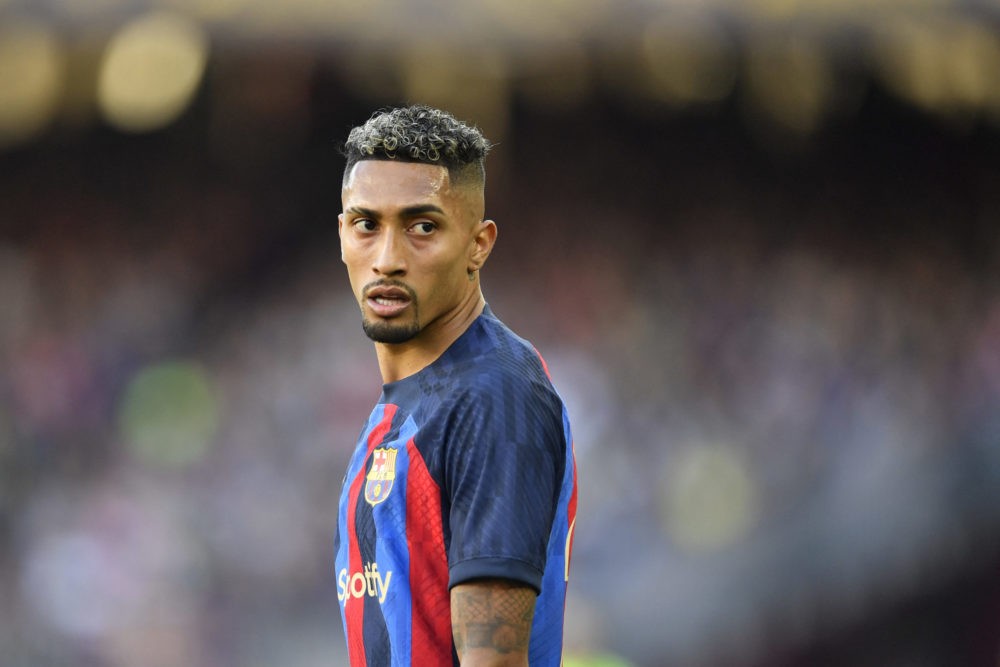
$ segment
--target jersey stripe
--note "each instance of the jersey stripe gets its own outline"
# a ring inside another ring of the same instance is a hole
[[[535,614],[530,641],[529,660],[532,665],[559,665],[561,658],[562,634],[565,609],[572,535],[571,529],[575,523],[577,498],[576,468],[568,417],[564,408],[563,415],[563,426],[567,444],[566,462],[557,509],[549,539],[546,568],[542,585],[542,592],[536,601]]]
[[[382,522],[377,521],[377,510],[386,506],[381,501],[372,506],[367,499],[368,494],[366,489],[358,494],[356,518],[357,539],[363,565],[366,569],[367,593],[363,598],[363,635],[367,665],[378,666],[389,665],[392,654],[389,631],[377,597],[378,593],[377,585],[369,573],[385,563],[379,561],[379,546],[382,541]],[[374,465],[374,452],[380,448],[391,448],[398,436],[394,435],[399,425],[394,425],[378,436],[373,434],[369,441],[371,463],[365,465],[369,472]],[[398,416],[398,408],[393,405],[386,405],[386,414],[389,419],[388,424],[392,424]],[[366,474],[364,483],[368,485],[368,478]]]
[[[349,583],[349,552],[352,547],[347,526],[348,509],[351,505],[350,492],[356,478],[365,463],[367,451],[367,437],[365,448],[358,447],[354,451],[342,484],[338,522],[338,531],[335,541],[336,563],[339,569],[337,573],[338,599],[340,600],[345,637],[348,635],[346,615],[344,613],[345,594]],[[371,414],[363,432],[367,434],[380,422],[385,409],[380,405]]]
[[[577,468],[575,456],[575,450],[570,440],[570,457],[569,462],[572,467],[572,489],[567,508],[567,536],[565,548],[565,579],[568,583],[571,560],[572,548],[576,517],[577,513],[578,491],[578,487]]]
[[[385,646],[391,648],[391,666],[398,667],[420,664],[411,660],[410,632],[412,596],[408,580],[411,555],[406,547],[405,532],[406,513],[401,502],[391,502],[395,497],[409,498],[410,452],[408,445],[418,428],[411,418],[407,417],[390,442],[385,442],[384,446],[396,449],[395,477],[390,495],[394,497],[378,504],[372,510],[378,539],[375,555],[381,575],[386,584],[384,601],[378,603],[383,625],[389,631]],[[381,664],[390,664],[385,659]]]
[[[357,504],[363,502],[363,494],[358,493],[365,481],[365,463],[374,450],[383,440],[390,429],[396,410],[395,405],[386,405],[381,420],[369,435],[366,453],[352,482],[347,498],[357,500],[348,504],[346,522],[349,538],[349,578],[355,573],[362,572],[364,567],[358,539],[357,523]],[[344,601],[344,613],[350,662],[353,667],[365,667],[367,663],[365,652],[364,625],[365,598],[352,598],[349,594]]]
[[[424,460],[412,439],[408,444],[410,467],[408,490],[413,501],[407,503],[407,544],[411,556],[410,577],[413,593],[412,624],[412,665],[452,665],[450,597],[448,589],[448,565],[444,542],[440,489],[429,473]]]

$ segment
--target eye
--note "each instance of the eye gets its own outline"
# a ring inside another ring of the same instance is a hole
[[[360,232],[371,232],[375,231],[376,225],[375,221],[365,218],[360,218],[355,220],[352,224],[355,229]]]
[[[436,228],[436,224],[429,221],[421,221],[411,226],[410,229],[414,234],[421,236],[427,236],[434,232]]]

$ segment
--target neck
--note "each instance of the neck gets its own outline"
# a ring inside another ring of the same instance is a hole
[[[388,383],[398,381],[416,373],[432,363],[460,337],[483,311],[485,304],[485,300],[480,290],[476,289],[458,306],[425,325],[418,335],[409,341],[399,344],[375,343],[376,354],[383,382]]]

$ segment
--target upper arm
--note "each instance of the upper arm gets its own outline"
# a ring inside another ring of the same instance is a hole
[[[481,390],[464,396],[445,438],[449,444],[446,454],[444,490],[448,500],[448,527],[450,534],[448,553],[451,586],[480,579],[508,579],[540,590],[547,557],[548,545],[558,504],[566,457],[566,444],[562,429],[562,414],[549,398],[511,381],[519,390],[506,392]]]
[[[528,650],[536,597],[534,590],[528,586],[507,580],[492,579],[472,581],[454,586],[451,590],[451,614],[453,638],[460,661],[463,666],[528,667]]]

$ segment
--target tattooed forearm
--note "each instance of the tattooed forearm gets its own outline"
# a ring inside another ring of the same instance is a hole
[[[502,655],[527,654],[536,596],[532,589],[510,582],[490,580],[459,585],[453,588],[451,594],[452,622],[454,641],[460,657],[465,665],[465,656],[489,653]]]

